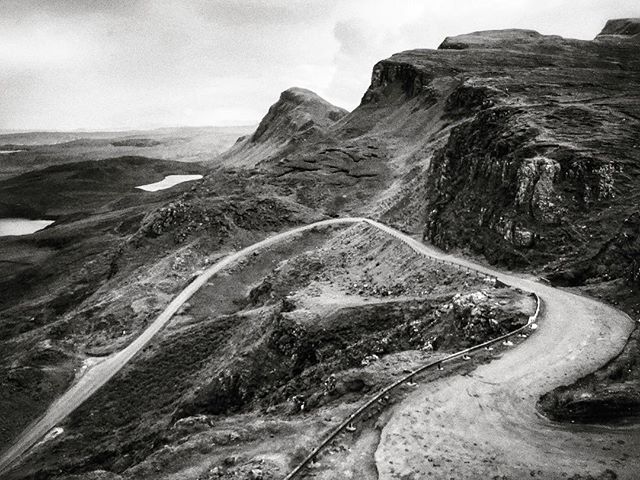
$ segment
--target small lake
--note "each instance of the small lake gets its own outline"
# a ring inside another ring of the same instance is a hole
[[[152,192],[169,188],[184,182],[198,180],[204,177],[201,175],[168,175],[161,181],[145,185],[134,187],[146,191]]]
[[[43,229],[47,226],[53,224],[54,220],[35,220],[16,218],[2,218],[0,221],[0,237],[4,236],[21,235],[28,235]]]

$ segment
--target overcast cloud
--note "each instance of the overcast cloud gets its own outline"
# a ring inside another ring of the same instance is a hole
[[[103,129],[189,125],[232,125],[257,123],[282,90],[292,86],[308,87],[339,106],[354,109],[368,85],[373,64],[395,52],[413,48],[435,48],[445,36],[479,30],[518,27],[575,38],[592,39],[609,18],[640,16],[639,0],[340,0],[0,0],[0,129]]]

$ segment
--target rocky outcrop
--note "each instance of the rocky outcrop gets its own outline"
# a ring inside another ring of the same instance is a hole
[[[532,224],[527,214],[532,209],[538,209],[538,202],[534,201],[534,192],[541,192],[543,188],[536,189],[540,173],[533,162],[522,164],[517,160],[527,155],[528,142],[536,135],[535,129],[518,127],[517,122],[519,111],[511,108],[501,108],[483,112],[473,120],[453,129],[446,146],[438,152],[432,160],[428,179],[427,216],[425,235],[437,244],[447,248],[464,245],[487,254],[499,255],[500,250],[496,246],[502,246],[501,250],[515,256],[514,247],[531,247],[534,240],[533,234],[527,232]],[[493,244],[493,252],[484,248]]]
[[[616,42],[570,40],[526,30],[511,30],[480,32],[446,38],[438,50],[416,50],[399,53],[375,66],[371,84],[360,107],[344,120],[346,124],[360,112],[371,112],[372,106],[387,113],[392,105],[396,110],[412,105],[406,115],[421,123],[420,112],[427,111],[432,115],[431,123],[441,127],[409,138],[426,153],[421,174],[424,184],[424,237],[444,248],[467,248],[486,255],[490,260],[515,265],[540,265],[560,259],[578,258],[603,244],[596,243],[632,213],[633,188],[640,180],[637,167],[640,118],[637,114],[640,68],[634,41],[636,20],[610,21],[602,35],[617,35],[626,39]],[[417,205],[408,191],[393,206],[395,218],[401,217],[397,205]],[[611,223],[604,224],[591,221],[606,210]]]
[[[362,100],[362,104],[375,103],[380,101],[382,97],[390,98],[396,96],[402,101],[412,98],[427,90],[433,76],[426,72],[409,63],[382,61],[375,65],[373,69],[371,84],[364,96]]]
[[[636,211],[623,221],[615,235],[603,245],[598,253],[590,263],[590,272],[592,277],[604,274],[608,277],[626,278],[630,282],[640,286],[640,211]]]

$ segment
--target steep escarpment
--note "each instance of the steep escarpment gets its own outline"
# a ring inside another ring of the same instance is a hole
[[[424,110],[437,117],[430,120],[445,135],[435,136],[433,129],[411,139],[414,145],[420,144],[424,156],[414,164],[423,166],[404,179],[415,187],[399,194],[386,216],[408,224],[402,204],[422,208],[425,238],[444,248],[467,248],[487,256],[491,260],[513,265],[563,268],[573,259],[594,257],[637,208],[636,188],[640,180],[640,161],[638,157],[640,64],[633,41],[603,42],[569,40],[528,31],[512,30],[481,32],[446,39],[438,50],[417,50],[400,53],[376,65],[371,84],[360,107],[343,122],[347,125],[358,115],[372,109],[402,108],[410,103],[413,113],[406,112],[406,122]]]

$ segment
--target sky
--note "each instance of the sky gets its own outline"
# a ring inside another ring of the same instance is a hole
[[[610,18],[640,17],[640,0],[183,0],[0,0],[0,130],[102,130],[197,125],[256,125],[282,91],[293,86],[308,88],[335,104],[351,110],[357,106],[368,85],[373,65],[393,53],[414,48],[436,48],[445,36],[498,28],[526,28],[573,38],[592,39]]]

